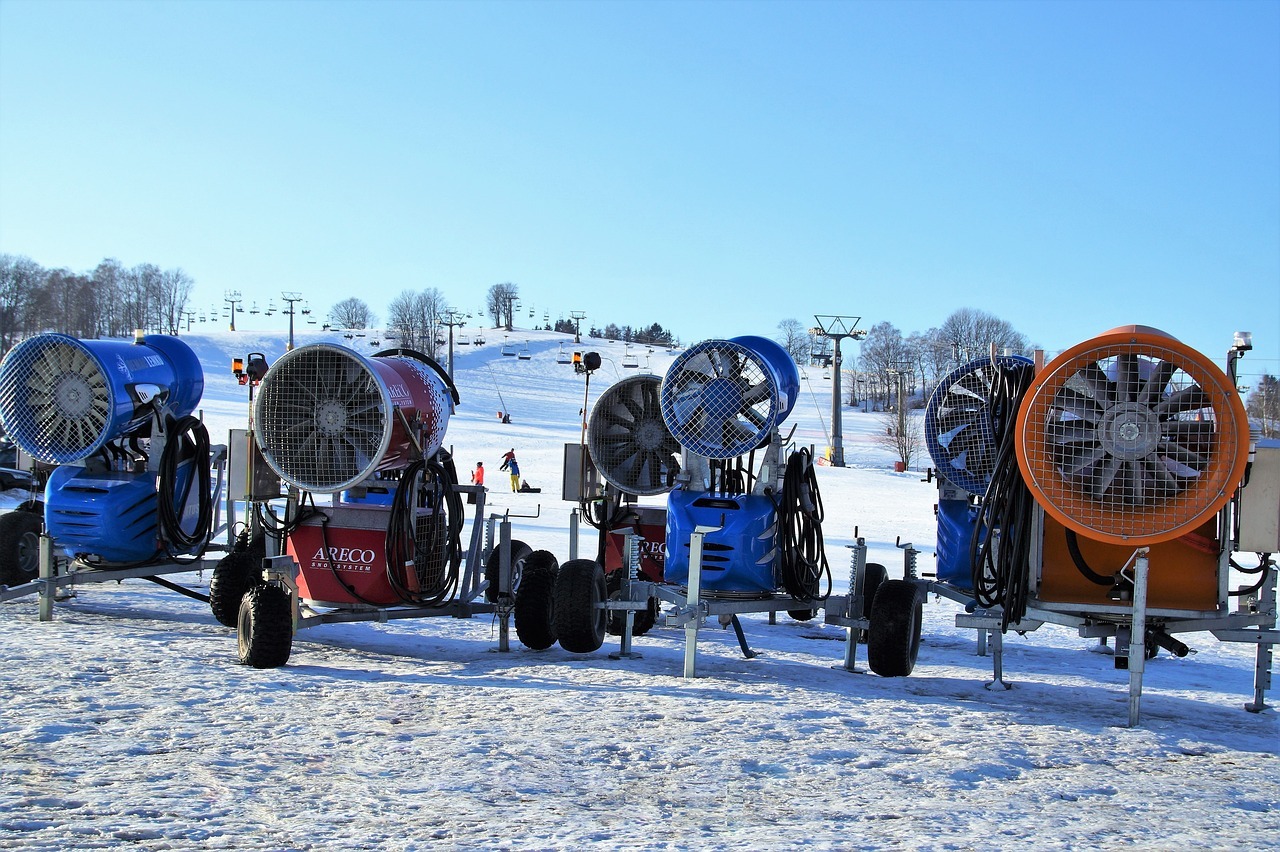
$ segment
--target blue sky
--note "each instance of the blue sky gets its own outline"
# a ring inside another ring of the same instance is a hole
[[[234,289],[263,304],[283,290],[303,292],[318,309],[355,294],[380,314],[398,292],[436,286],[461,309],[478,309],[490,284],[511,280],[538,315],[585,311],[588,323],[662,323],[685,340],[773,333],[779,319],[839,313],[922,332],[962,306],[1002,316],[1052,353],[1124,323],[1157,326],[1221,362],[1234,330],[1252,330],[1258,349],[1242,363],[1244,375],[1280,371],[1280,2],[856,3],[35,2],[0,0],[0,250],[81,272],[105,258],[183,268],[196,279],[198,308]]]

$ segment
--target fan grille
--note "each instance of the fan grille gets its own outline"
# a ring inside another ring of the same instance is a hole
[[[657,376],[641,375],[629,377],[611,386],[599,399],[592,411],[587,433],[588,449],[601,476],[623,492],[643,496],[662,494],[670,490],[679,467],[680,446],[663,421],[660,402],[660,380]]]
[[[116,403],[114,387],[93,355],[73,339],[59,335],[41,335],[24,341],[11,351],[0,368],[0,414],[7,432],[23,451],[42,461],[57,464],[72,463],[92,453],[113,437],[112,420]]]
[[[660,402],[663,419],[673,435],[683,448],[706,458],[725,459],[738,457],[757,447],[775,425],[780,416],[781,400],[775,379],[762,358],[750,349],[730,341],[715,340],[702,343],[690,348],[674,362],[661,382]]]
[[[272,367],[260,387],[255,409],[255,429],[265,460],[285,481],[307,490],[322,492],[340,491],[361,481],[375,470],[390,444],[392,406],[386,388],[361,357],[352,351],[328,344],[316,344],[288,352]]]
[[[1123,333],[1102,336],[1065,352],[1042,370],[1024,398],[1019,414],[1017,452],[1024,476],[1042,506],[1067,526],[1093,539],[1138,545],[1165,541],[1193,530],[1224,505],[1242,476],[1248,449],[1247,415],[1227,376],[1202,356],[1163,333]]]
[[[999,431],[990,404],[995,386],[1000,379],[1001,369],[1031,365],[1031,360],[1020,356],[997,356],[994,363],[991,358],[978,359],[953,371],[941,381],[931,396],[925,412],[925,435],[931,457],[942,475],[951,483],[971,493],[984,494],[994,472],[997,455],[996,436]]]

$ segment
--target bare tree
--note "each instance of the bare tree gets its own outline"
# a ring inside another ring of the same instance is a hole
[[[161,274],[159,282],[159,301],[157,305],[159,323],[164,333],[175,335],[180,331],[182,315],[190,298],[195,281],[180,268],[165,271]]]
[[[872,326],[862,344],[859,359],[860,369],[874,377],[876,381],[868,383],[878,391],[883,390],[887,403],[887,389],[891,387],[890,372],[907,369],[913,362],[910,350],[898,329],[890,323],[886,321]]]
[[[334,327],[342,328],[365,329],[373,325],[376,321],[376,316],[364,301],[355,297],[350,297],[337,303],[330,309],[329,320]]]
[[[781,320],[777,326],[778,334],[778,341],[798,365],[809,365],[809,337],[808,330],[797,320],[793,318]]]
[[[389,307],[388,328],[396,334],[402,346],[418,350],[433,358],[437,358],[442,320],[451,307],[437,288],[429,288],[420,292],[404,291],[394,298]]]
[[[519,292],[518,285],[508,282],[492,285],[488,291],[486,303],[486,312],[492,317],[495,328],[501,326],[507,331],[513,331],[513,317],[516,303],[518,302]]]
[[[970,308],[963,308],[951,313],[939,329],[940,338],[952,349],[954,361],[959,365],[988,354],[993,344],[999,353],[1007,350],[1013,354],[1030,354],[1031,346],[1026,336],[1016,331],[1010,323],[984,311]]]
[[[909,469],[912,461],[920,452],[924,443],[922,421],[921,417],[911,417],[902,412],[882,414],[878,419],[882,427],[882,432],[877,434],[875,443],[894,452],[904,469]]]
[[[1280,383],[1275,376],[1268,374],[1262,376],[1257,385],[1246,400],[1247,411],[1250,417],[1260,422],[1262,436],[1269,438],[1280,436]]]
[[[8,254],[0,254],[0,349],[6,351],[18,341],[26,330],[31,306],[42,284],[46,274],[42,267],[30,258]]]

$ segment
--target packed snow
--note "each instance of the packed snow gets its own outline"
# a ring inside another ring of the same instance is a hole
[[[976,655],[975,632],[954,626],[960,606],[944,598],[927,602],[919,662],[911,677],[888,679],[861,671],[843,669],[844,629],[780,616],[742,616],[754,659],[743,658],[732,630],[701,630],[696,679],[682,678],[684,630],[660,626],[634,642],[638,657],[614,659],[615,636],[593,655],[522,648],[498,652],[498,627],[490,616],[326,625],[299,631],[287,666],[261,671],[237,664],[235,632],[216,623],[207,606],[138,579],[122,583],[82,585],[42,624],[34,595],[0,605],[3,700],[0,704],[0,849],[51,850],[107,848],[281,850],[466,848],[803,849],[1138,848],[1226,849],[1275,847],[1280,833],[1280,726],[1273,711],[1251,713],[1254,646],[1219,642],[1207,633],[1180,635],[1195,652],[1182,660],[1163,653],[1147,665],[1140,726],[1127,727],[1128,676],[1091,640],[1058,626],[1005,638],[1004,670],[1012,689],[990,689],[992,657]],[[510,513],[515,537],[568,559],[570,503],[559,500],[563,445],[580,440],[582,407],[624,374],[622,343],[583,341],[607,359],[589,386],[558,358],[565,335],[520,331],[532,358],[502,357],[497,342],[457,349],[456,379],[462,402],[445,437],[463,474],[481,460],[489,470],[489,513]],[[928,454],[900,474],[876,439],[883,414],[844,409],[846,468],[818,467],[835,591],[845,592],[854,536],[866,537],[870,558],[900,577],[905,542],[920,548],[922,571],[932,571],[934,486],[922,481]],[[230,359],[257,350],[273,361],[284,351],[282,334],[224,332],[186,337],[206,367],[203,414],[215,441],[246,422],[247,392],[230,373]],[[790,420],[796,443],[825,449],[832,382],[811,367]],[[537,494],[511,493],[496,467],[512,447]],[[673,356],[639,349],[641,370],[664,371]],[[206,593],[209,571],[168,577]],[[303,334],[299,344],[334,336]]]

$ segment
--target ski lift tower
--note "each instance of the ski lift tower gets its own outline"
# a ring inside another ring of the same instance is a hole
[[[224,301],[229,305],[229,319],[230,323],[229,330],[235,332],[235,315],[237,311],[237,305],[243,301],[241,291],[232,291],[228,290],[224,292]]]
[[[292,351],[294,348],[294,321],[295,311],[294,304],[302,300],[301,294],[293,291],[286,291],[282,293],[282,300],[288,304],[288,308],[284,311],[289,317],[289,333],[287,351]]]
[[[585,312],[579,311],[570,311],[570,317],[573,321],[575,326],[575,337],[574,342],[576,346],[581,343],[580,330],[580,326],[581,320],[587,318]]]
[[[449,327],[448,340],[448,348],[447,371],[450,381],[454,378],[454,328],[465,326],[465,316],[461,311],[450,308],[437,318],[438,324]]]
[[[831,426],[832,453],[831,464],[835,467],[845,467],[842,430],[841,391],[841,380],[842,364],[841,341],[845,339],[862,340],[867,336],[867,331],[855,328],[862,317],[842,316],[814,315],[818,325],[812,332],[815,336],[830,338],[834,341],[833,351],[832,372],[833,376]]]

